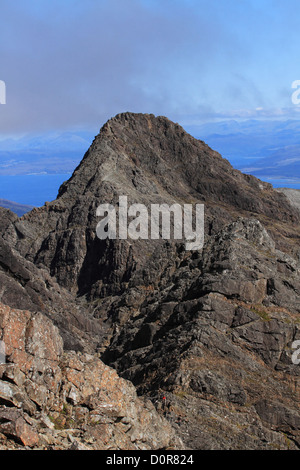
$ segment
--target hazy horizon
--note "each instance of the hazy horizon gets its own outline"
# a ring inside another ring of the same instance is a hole
[[[253,173],[268,178],[299,178],[300,126],[300,104],[293,98],[300,75],[297,62],[300,31],[297,19],[300,13],[300,4],[295,0],[284,2],[280,0],[229,0],[101,0],[66,0],[62,2],[42,0],[2,0],[0,23],[0,56],[1,60],[0,81],[5,84],[5,104],[0,104],[0,175],[63,174],[71,173],[104,123],[116,114],[127,111],[163,115],[178,123],[194,136],[204,140],[240,170],[254,168]],[[252,161],[270,157],[273,163],[265,163],[266,174],[262,173],[265,168],[255,168]],[[296,125],[286,129],[286,123],[291,121]],[[5,198],[3,184],[0,197]]]

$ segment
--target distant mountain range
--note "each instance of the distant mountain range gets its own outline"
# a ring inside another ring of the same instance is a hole
[[[196,125],[184,125],[185,130],[198,139],[203,141],[229,161],[234,167],[244,173],[251,174],[264,181],[270,182],[275,187],[287,187],[300,189],[300,120],[276,121],[266,121],[252,120],[240,121],[230,120]],[[26,135],[18,138],[0,139],[0,197],[7,200],[39,206],[55,197],[61,183],[70,177],[94,139],[97,130],[87,131],[50,132],[42,135]]]
[[[243,122],[233,121],[210,123],[198,126],[195,125],[187,126],[187,130],[196,137],[203,140],[209,145],[230,161],[234,167],[242,171],[266,180],[273,179],[290,179],[300,185],[300,121],[296,120],[278,121],[268,121],[248,120]]]
[[[258,177],[265,177],[266,175],[271,178],[288,178],[293,177],[300,178],[300,145],[296,145],[294,146],[287,146],[271,152],[268,156],[258,160],[252,166],[241,168],[243,172],[253,174]]]
[[[230,120],[196,125],[189,125],[183,126],[191,135],[206,142],[210,147],[217,151],[232,164],[235,168],[263,179],[263,177],[274,178],[298,178],[300,186],[300,121],[296,120],[278,121],[266,121],[252,120],[240,121]],[[0,140],[0,175],[56,174],[72,172],[79,163],[94,137],[97,131],[77,131],[67,132],[54,132],[36,136],[26,136],[16,139],[8,139]]]
[[[26,213],[30,211],[33,207],[33,206],[22,204],[4,199],[0,199],[0,205],[1,207],[9,209],[20,217],[21,216]]]
[[[94,136],[93,133],[81,131],[77,132],[52,133],[38,136],[26,136],[16,139],[8,139],[0,140],[0,175],[17,175],[40,174],[60,174],[73,171],[77,165],[81,160],[83,155],[88,148]]]

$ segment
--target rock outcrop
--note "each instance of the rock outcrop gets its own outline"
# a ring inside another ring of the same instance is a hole
[[[0,336],[5,345],[6,362],[0,365],[0,449],[31,448],[35,449],[116,450],[145,450],[171,448],[180,448],[181,443],[171,426],[156,410],[149,400],[138,398],[134,387],[131,383],[118,377],[116,371],[107,366],[98,358],[89,354],[63,350],[63,341],[58,330],[46,316],[40,313],[18,310],[0,304]]]
[[[64,448],[69,446],[108,449],[184,447],[190,449],[300,449],[299,365],[292,360],[294,342],[299,340],[300,290],[299,211],[282,192],[274,191],[271,185],[236,170],[216,152],[164,117],[125,113],[117,116],[105,124],[69,180],[60,187],[57,199],[18,218],[8,210],[0,209],[0,299],[6,306],[2,307],[2,337],[8,341],[7,363],[2,368],[0,386],[3,446],[12,446]],[[205,242],[202,250],[186,251],[183,240],[119,239],[100,240],[96,234],[96,208],[103,203],[118,204],[120,194],[128,196],[128,204],[140,203],[149,208],[151,204],[205,204]],[[9,317],[19,319],[12,323],[17,336],[10,335]]]

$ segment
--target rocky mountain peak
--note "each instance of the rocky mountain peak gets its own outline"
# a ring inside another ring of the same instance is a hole
[[[292,359],[293,343],[299,339],[299,230],[300,214],[296,205],[270,185],[234,169],[229,162],[203,142],[192,137],[180,126],[163,117],[146,114],[122,113],[109,120],[102,128],[69,180],[60,187],[57,198],[19,218],[6,209],[0,209],[0,301],[30,323],[31,313],[39,312],[56,326],[68,362],[76,355],[80,370],[87,371],[86,380],[92,380],[90,360],[104,370],[103,362],[136,387],[138,394],[148,397],[161,415],[161,392],[169,400],[164,412],[172,428],[188,448],[273,448],[300,447],[300,432],[297,390],[299,369]],[[148,208],[153,204],[204,205],[204,245],[196,250],[187,250],[182,239],[166,239],[98,238],[96,231],[98,206],[107,202],[117,208],[121,196],[127,196],[128,204],[139,203]],[[83,389],[77,381],[70,385],[59,356],[57,365],[75,407],[74,396],[82,397]],[[151,419],[164,429],[167,424],[152,411]],[[121,433],[114,446],[130,445]],[[7,322],[2,327],[2,335],[10,335]],[[155,445],[151,435],[147,441],[152,449]],[[15,362],[15,355],[9,355],[10,364]],[[275,421],[272,410],[278,414]]]

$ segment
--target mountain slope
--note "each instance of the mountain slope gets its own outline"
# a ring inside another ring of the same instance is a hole
[[[0,268],[4,289],[2,301],[10,306],[16,298],[9,295],[11,285],[18,291],[18,304],[14,308],[40,310],[57,325],[64,340],[64,349],[88,352],[99,355],[105,363],[116,368],[121,376],[132,381],[140,394],[151,399],[160,413],[164,413],[187,448],[249,449],[300,448],[299,398],[297,394],[298,366],[292,362],[293,342],[299,338],[300,291],[299,240],[300,213],[283,193],[273,190],[272,186],[237,170],[202,141],[193,138],[178,125],[165,118],[142,114],[124,113],[113,118],[104,125],[70,179],[60,187],[57,199],[17,219],[5,212],[1,228],[3,252]],[[187,251],[183,240],[119,239],[100,240],[96,234],[97,222],[96,209],[100,204],[109,203],[116,207],[120,195],[128,196],[128,204],[139,203],[149,208],[153,203],[205,204],[205,242],[202,250]],[[37,296],[29,298],[34,285]],[[25,307],[22,302],[26,299],[32,301]],[[162,393],[167,399],[167,405],[162,399]]]

